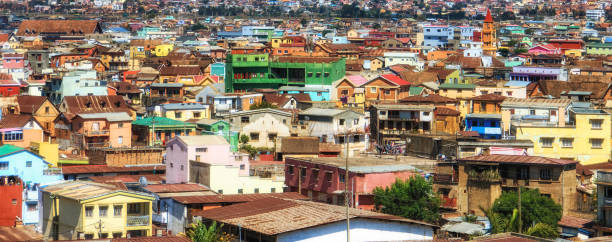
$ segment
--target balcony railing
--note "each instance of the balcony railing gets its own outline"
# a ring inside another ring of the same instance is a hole
[[[480,172],[478,172],[474,170],[470,170],[468,173],[468,180],[471,181],[481,183],[488,183],[499,182],[501,177],[500,178],[500,174],[497,171],[493,170],[487,170]]]
[[[104,136],[109,135],[109,130],[97,130],[95,131],[91,130],[87,130],[83,133],[87,136]]]
[[[44,170],[43,171],[43,175],[61,175],[62,173],[62,172],[61,168],[48,168]]]
[[[149,225],[150,217],[149,215],[143,215],[141,216],[127,216],[127,226],[145,226]]]
[[[439,183],[454,183],[458,182],[458,181],[457,177],[451,174],[434,174],[434,182]]]

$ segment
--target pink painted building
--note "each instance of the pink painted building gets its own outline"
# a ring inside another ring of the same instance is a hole
[[[540,55],[538,54],[552,55],[562,54],[561,48],[558,47],[553,44],[548,44],[544,45],[540,45],[530,48],[528,51],[529,54]]]
[[[337,157],[316,158],[296,157],[287,157],[285,160],[285,185],[289,187],[289,191],[294,192],[298,192],[309,197],[314,201],[324,202],[332,204],[344,205],[344,196],[345,182],[348,181],[348,187],[352,194],[350,203],[352,207],[369,210],[374,209],[374,201],[372,191],[377,187],[388,187],[398,179],[404,180],[414,175],[420,175],[419,171],[414,167],[401,161],[392,161],[375,158],[366,157],[354,158],[349,158],[349,176],[347,180],[345,177],[345,159]]]
[[[217,165],[237,166],[240,167],[240,176],[249,176],[249,168],[248,156],[237,155],[231,152],[230,145],[223,136],[211,135],[198,135],[196,136],[176,136],[166,143],[166,155],[165,159],[166,169],[166,183],[170,184],[181,183],[185,183],[189,182],[190,176],[190,165],[189,161],[193,161]]]
[[[2,68],[7,69],[23,69],[25,66],[25,59],[23,54],[11,53],[4,53],[6,54],[2,54]]]

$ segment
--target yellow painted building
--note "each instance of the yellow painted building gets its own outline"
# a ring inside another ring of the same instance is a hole
[[[56,167],[58,166],[59,158],[59,144],[55,144],[44,142],[32,142],[31,145],[31,149],[40,156],[44,158],[45,161],[50,162],[51,166]]]
[[[76,240],[74,239],[125,238],[129,233],[129,237],[152,236],[152,203],[155,199],[152,195],[133,191],[122,190],[113,185],[82,181],[72,181],[48,186],[42,189],[42,227],[44,239]]]
[[[564,125],[544,126],[532,125],[516,126],[516,139],[521,140],[530,140],[534,143],[533,155],[554,158],[577,160],[584,165],[606,162],[610,159],[611,145],[610,139],[611,135],[611,123],[610,114],[602,110],[584,109],[572,109],[570,113],[569,123]]]
[[[174,48],[174,45],[172,44],[163,44],[155,46],[154,53],[157,57],[164,57],[168,55]]]

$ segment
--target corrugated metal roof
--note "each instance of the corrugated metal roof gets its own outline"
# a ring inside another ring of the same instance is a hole
[[[116,186],[107,184],[84,181],[70,181],[62,183],[46,186],[43,190],[52,194],[80,201],[113,193],[120,191],[149,197],[152,199],[154,199],[152,195],[133,191],[129,191],[120,189]]]
[[[271,197],[280,198],[292,199],[305,200],[309,198],[296,192],[288,192],[286,193],[273,193],[251,194],[241,194],[225,195],[221,194],[217,195],[191,196],[186,196],[174,197],[173,199],[180,203],[185,204],[201,204],[224,203],[235,203],[253,201]]]
[[[147,166],[142,166],[120,167],[115,167],[104,165],[83,165],[81,166],[66,166],[62,167],[62,174],[66,175],[73,174],[101,173],[129,172],[148,171],[165,171],[166,168],[165,165]]]
[[[314,108],[310,108],[298,113],[301,115],[321,116],[334,116],[338,115],[347,111],[348,110],[334,109],[330,109]]]
[[[391,165],[369,166],[349,166],[349,170],[350,172],[359,173],[385,173],[390,172],[405,171],[409,170],[417,172],[421,172],[421,170],[411,165],[405,164],[400,164],[396,165]]]
[[[147,185],[144,189],[151,192],[156,193],[161,193],[182,192],[205,191],[207,191],[211,190],[207,187],[203,185],[199,184],[155,184],[153,185]]]
[[[221,136],[215,135],[197,135],[195,136],[178,136],[178,138],[186,144],[190,146],[215,145],[220,145],[229,144],[226,139]]]
[[[198,103],[173,103],[169,104],[163,104],[162,107],[163,109],[168,110],[186,110],[203,109],[207,109],[208,107],[208,105],[206,105]]]
[[[501,114],[494,114],[476,113],[466,114],[466,118],[476,118],[493,119],[501,119]]]
[[[267,198],[244,203],[202,211],[194,211],[192,215],[236,226],[239,225],[244,228],[264,234],[269,235],[275,235],[298,230],[335,222],[346,220],[346,211],[344,206],[339,206],[316,202],[293,200],[274,198]],[[383,220],[417,224],[434,227],[435,225],[422,222],[360,209],[350,208],[350,218],[359,218]]]
[[[377,105],[372,105],[375,107],[380,110],[408,110],[429,111],[433,111],[434,109],[434,105],[429,104],[423,105],[414,105],[394,104],[379,104]]]
[[[124,112],[110,112],[108,113],[82,113],[77,115],[84,119],[105,119],[110,122],[125,121],[131,121],[132,119],[130,115]]]
[[[533,98],[528,99],[520,98],[506,98],[501,104],[502,107],[537,107],[550,108],[557,107],[555,108],[562,107],[567,107],[571,103],[571,99],[555,99]]]
[[[495,163],[505,163],[528,164],[556,165],[563,165],[574,164],[578,161],[551,158],[536,156],[509,155],[482,155],[480,156],[476,156],[459,159],[459,161],[465,162],[474,161],[478,162]]]

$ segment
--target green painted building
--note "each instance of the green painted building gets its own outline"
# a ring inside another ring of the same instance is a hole
[[[196,122],[198,130],[201,130],[201,134],[206,135],[219,135],[224,137],[228,142],[232,151],[235,152],[238,150],[239,134],[238,132],[232,131],[230,130],[231,124],[228,122],[223,120],[207,119],[201,119]]]
[[[229,54],[226,59],[226,73],[225,80],[226,92],[233,92],[236,90],[250,90],[260,88],[272,88],[277,89],[281,86],[329,85],[345,76],[346,61],[342,58],[336,57],[308,57],[286,56],[270,56],[267,54]]]
[[[149,117],[137,120],[132,122],[132,126],[133,134],[135,137],[136,142],[149,146],[164,145],[166,141],[178,135],[195,135],[196,128],[196,124],[185,122],[163,117]]]
[[[588,43],[586,46],[586,54],[589,55],[612,55],[612,43]]]

